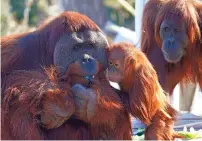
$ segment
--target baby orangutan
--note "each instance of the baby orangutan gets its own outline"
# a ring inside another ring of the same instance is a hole
[[[128,110],[134,117],[139,119],[147,125],[147,127],[145,135],[145,139],[154,140],[173,140],[176,136],[176,134],[172,128],[176,115],[176,111],[167,103],[165,94],[158,81],[158,78],[156,72],[146,57],[142,52],[137,50],[134,46],[128,43],[121,43],[117,44],[114,44],[109,47],[109,55],[108,53],[109,65],[107,75],[110,81],[116,82],[120,85],[121,91],[127,93],[122,95],[121,96]],[[157,123],[161,122],[162,124]]]

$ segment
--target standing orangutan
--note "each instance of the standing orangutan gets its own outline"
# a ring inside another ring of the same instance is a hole
[[[200,8],[201,2],[197,2],[189,0],[150,0],[145,6],[143,16],[141,46],[142,51],[145,53],[157,72],[159,79],[161,85],[165,91],[171,94],[174,88],[178,83],[184,79],[195,82],[199,82],[202,89],[200,74],[201,75],[201,66],[199,62],[199,57],[197,49],[201,45],[200,41],[201,35],[199,24],[200,20],[199,16]]]
[[[124,98],[129,110],[134,117],[139,119],[145,123],[147,127],[145,134],[145,139],[154,140],[173,140],[176,136],[176,134],[172,128],[175,119],[176,113],[174,109],[167,103],[165,94],[158,81],[158,78],[156,72],[146,57],[142,52],[137,50],[134,46],[128,43],[121,43],[117,44],[109,46],[109,66],[107,75],[110,81],[116,82],[120,85],[120,89],[129,95],[123,95],[123,100]]]
[[[197,45],[197,48],[195,48],[196,57],[195,62],[196,62],[195,69],[195,77],[198,79],[196,79],[199,83],[200,88],[202,89],[202,44],[200,39],[200,44]],[[194,4],[199,14],[200,21],[199,22],[200,29],[200,33],[202,33],[202,2],[200,1],[195,1],[195,3]]]
[[[95,23],[85,16],[75,12],[65,12],[53,19],[45,22],[35,31],[16,35],[11,35],[1,38],[1,57],[2,64],[1,68],[2,84],[6,85],[2,91],[2,110],[6,114],[2,113],[3,118],[2,127],[4,133],[1,139],[50,139],[54,140],[81,139],[131,139],[131,133],[130,120],[128,114],[124,109],[118,96],[111,89],[109,83],[103,79],[102,75],[107,66],[106,47],[108,43],[102,32]],[[52,84],[52,81],[46,81],[49,77],[37,74],[43,74],[43,68],[48,68],[52,65],[57,68],[57,74],[58,82]],[[67,89],[60,88],[60,82],[67,82]],[[72,99],[71,94],[73,90],[73,96],[74,104],[72,104]],[[72,83],[68,83],[70,78]],[[58,89],[58,91],[48,89]],[[83,81],[87,84],[85,87]],[[66,108],[67,104],[71,105]],[[23,133],[28,129],[26,134]],[[93,78],[97,80],[94,82]],[[75,115],[71,116],[73,112]],[[20,73],[16,72],[17,69]],[[30,72],[32,70],[35,72]],[[8,118],[8,120],[3,119]]]

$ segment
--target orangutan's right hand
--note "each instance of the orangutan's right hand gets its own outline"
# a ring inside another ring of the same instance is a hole
[[[71,96],[66,93],[59,90],[47,90],[49,91],[45,92],[42,102],[42,111],[40,115],[41,117],[41,121],[43,126],[48,129],[55,128],[56,128],[62,125],[66,120],[70,118],[70,116],[74,113],[75,109],[74,102]]]
[[[72,88],[73,96],[75,104],[75,111],[74,115],[81,120],[86,121],[84,122],[89,122],[94,115],[95,115],[97,107],[97,99],[96,92],[91,88],[87,88],[84,86],[80,84],[76,84],[72,86]]]

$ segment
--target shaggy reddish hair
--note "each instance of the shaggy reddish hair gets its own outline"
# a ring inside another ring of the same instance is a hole
[[[142,33],[141,38],[141,48],[143,52],[147,55],[150,61],[156,70],[158,74],[161,85],[166,92],[171,93],[176,85],[181,81],[190,81],[195,83],[198,82],[202,88],[202,70],[201,65],[202,60],[200,56],[202,56],[201,37],[201,31],[202,23],[201,25],[202,13],[202,3],[200,2],[188,0],[149,0],[145,6],[143,13]],[[175,64],[170,63],[166,62],[165,58],[164,58],[161,50],[162,42],[159,33],[161,24],[164,19],[170,18],[171,17],[177,17],[177,21],[184,23],[186,27],[186,31],[189,39],[189,43],[187,48],[187,52],[179,62]]]
[[[199,18],[198,14],[195,7],[194,6],[192,1],[182,0],[170,0],[161,8],[156,16],[157,17],[155,23],[155,35],[156,41],[160,43],[161,46],[161,41],[159,33],[160,29],[160,26],[163,20],[175,16],[179,18],[178,20],[181,21],[183,21],[185,24],[188,36],[190,41],[190,45],[192,45],[201,37],[200,29],[198,24]],[[193,46],[189,46],[191,47]]]

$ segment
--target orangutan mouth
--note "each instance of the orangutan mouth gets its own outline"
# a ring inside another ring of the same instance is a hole
[[[85,80],[89,81],[88,82],[88,86],[90,86],[92,83],[93,78],[94,80],[94,75],[89,75],[91,76],[84,76]]]

